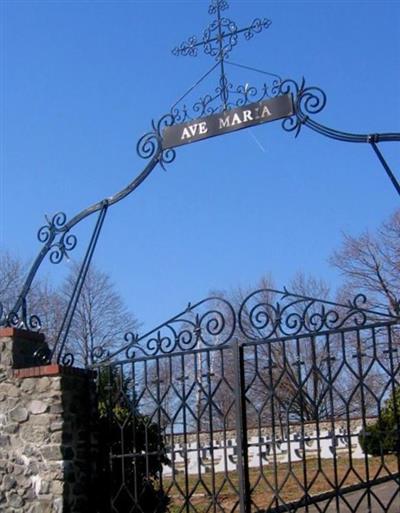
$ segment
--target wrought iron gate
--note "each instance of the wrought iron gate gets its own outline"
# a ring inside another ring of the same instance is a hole
[[[96,352],[103,362],[97,364],[104,455],[104,511],[123,513],[131,512],[317,512],[398,513],[400,509],[400,333],[397,317],[368,309],[365,297],[360,295],[346,305],[268,289],[253,292],[236,306],[222,298],[210,298],[192,306],[142,337],[127,334],[127,345],[112,357]]]

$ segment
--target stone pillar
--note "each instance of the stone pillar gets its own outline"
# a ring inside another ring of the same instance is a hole
[[[95,470],[95,442],[94,438],[95,404],[94,373],[85,370],[52,365],[32,367],[32,353],[45,343],[42,335],[11,328],[1,328],[0,333],[0,511],[10,513],[89,513],[93,511],[91,499]]]

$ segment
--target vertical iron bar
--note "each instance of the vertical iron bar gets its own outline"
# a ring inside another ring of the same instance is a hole
[[[290,409],[293,405],[294,401],[294,397],[289,397],[287,401],[285,416],[285,438],[282,437],[282,440],[286,440],[287,448],[288,461],[287,462],[287,474],[293,474],[292,451],[291,436],[291,420],[293,420]],[[289,378],[296,384],[296,377],[294,372],[290,361],[288,355],[288,353],[290,358],[291,350],[291,342],[293,342],[293,338],[285,342],[283,346],[283,367]],[[286,508],[286,502],[283,494],[280,498]],[[280,492],[284,493],[283,484],[280,489]],[[296,404],[295,406],[295,412],[296,410]]]
[[[335,495],[336,510],[340,511],[340,505],[339,501],[340,497],[340,489],[338,481],[339,480],[338,473],[337,448],[336,427],[335,419],[336,415],[335,409],[335,405],[333,393],[332,368],[331,366],[330,339],[329,334],[327,334],[326,339],[328,351],[326,358],[328,370],[328,379],[329,383],[328,388],[329,392],[330,414],[328,417],[328,412],[326,412],[327,418],[330,417],[331,429],[333,440],[333,452],[334,481],[335,487],[334,489]],[[315,347],[313,351],[315,354]],[[318,413],[316,417],[319,417]]]
[[[277,509],[279,505],[279,496],[278,492],[279,488],[278,473],[278,467],[276,447],[277,442],[276,427],[275,421],[276,417],[275,408],[275,399],[277,398],[279,402],[279,396],[278,392],[275,388],[274,383],[274,379],[273,370],[275,363],[275,359],[272,353],[272,343],[267,343],[268,353],[268,368],[269,382],[271,398],[271,416],[272,434],[272,438],[271,442],[273,455],[273,465],[274,491],[274,502]],[[279,420],[281,423],[281,411],[279,407]],[[281,429],[281,439],[283,433]]]
[[[194,375],[196,390],[196,406],[195,413],[196,417],[195,421],[196,427],[196,441],[197,447],[196,451],[197,461],[197,476],[199,481],[202,481],[201,458],[201,434],[202,430],[201,425],[201,399],[202,377],[201,378],[202,370],[202,352],[201,351],[193,354]],[[198,341],[197,348],[200,348],[200,343]]]
[[[265,481],[265,476],[263,470],[263,464],[262,451],[266,446],[266,442],[262,440],[266,440],[266,434],[264,429],[265,438],[263,435],[263,426],[262,424],[263,410],[259,408],[256,408],[257,413],[256,426],[253,420],[251,428],[255,429],[257,425],[258,439],[256,443],[252,442],[251,443],[252,448],[257,447],[258,455],[258,476],[254,478],[256,481],[262,476]],[[260,374],[260,366],[261,364],[258,357],[258,347],[256,345],[251,346],[254,362],[253,364],[255,373],[258,377]],[[265,419],[265,425],[268,423]],[[254,401],[253,404],[254,407]]]
[[[27,320],[27,303],[26,296],[23,296],[21,300],[21,310],[22,322],[25,327],[28,325]]]
[[[239,476],[240,512],[241,513],[251,513],[250,505],[251,501],[248,462],[247,418],[246,411],[245,380],[243,347],[240,343],[238,339],[234,339],[233,349],[236,386],[235,387],[236,417],[237,462],[237,468]]]
[[[393,348],[392,330],[395,326],[390,325],[387,327],[388,335],[388,351],[390,366],[390,373],[391,391],[393,399],[393,412],[395,420],[395,426],[397,437],[397,444],[400,444],[400,414],[398,402],[396,393],[400,393],[400,384],[396,384],[396,374],[399,369],[395,369],[393,354],[395,351],[395,349],[400,350],[400,343],[399,348]],[[398,471],[400,474],[400,451],[397,451],[396,457],[397,456]]]
[[[105,397],[106,410],[107,420],[106,425],[108,457],[106,463],[107,467],[105,471],[107,475],[106,483],[107,482],[109,497],[109,505],[112,511],[113,505],[114,482],[113,475],[113,470],[112,447],[111,442],[113,434],[112,431],[112,420],[113,384],[113,368],[109,365],[106,369]],[[102,374],[98,373],[99,385],[101,382]]]
[[[303,364],[301,351],[299,338],[295,339],[297,363],[297,379],[300,398],[300,420],[302,444],[302,456],[303,484],[303,498],[305,501],[305,512],[309,513],[309,498],[308,489],[307,466],[306,458],[305,439],[305,432],[304,428],[305,422],[304,412],[306,409],[304,403],[304,396],[308,393],[304,388],[305,383],[303,383],[302,370],[302,366]],[[313,352],[312,363],[312,367],[314,364],[314,359],[315,355]],[[314,404],[309,406],[313,408]],[[314,340],[312,336],[310,340]],[[307,368],[306,370],[306,376],[307,374]],[[290,438],[290,431],[289,436]]]
[[[133,407],[132,418],[132,443],[133,463],[133,487],[134,485],[133,494],[135,505],[136,507],[139,501],[138,492],[138,455],[136,435],[137,429],[137,413],[139,408],[137,396],[136,391],[136,376],[135,359],[132,362],[132,403]]]
[[[190,513],[189,475],[188,460],[188,446],[187,413],[187,409],[188,407],[187,402],[185,380],[186,380],[185,369],[185,356],[183,353],[180,358],[180,362],[181,366],[180,370],[181,374],[181,383],[182,411],[183,415],[182,420],[183,421],[184,449],[183,453],[184,455],[184,471],[185,493],[185,497],[184,508],[187,513]]]
[[[124,425],[119,425],[120,435],[120,451],[118,455],[121,466],[122,481],[125,486],[128,482],[127,475],[128,473],[126,467],[126,458],[127,450],[125,440]],[[116,368],[119,368],[119,394],[123,393],[124,389],[124,367],[122,363]],[[118,424],[123,419],[119,420]],[[118,399],[119,402],[122,399]]]
[[[145,461],[145,479],[148,480],[150,475],[149,450],[150,445],[149,442],[149,432],[148,434],[150,420],[144,423],[144,439]],[[151,391],[149,387],[151,379],[149,376],[149,372],[148,367],[149,361],[145,359],[144,364],[144,382],[145,390],[151,397]],[[148,418],[150,419],[150,415]]]
[[[228,443],[227,432],[231,431],[234,427],[231,425],[230,412],[230,407],[228,411],[224,411],[223,426],[223,441],[222,439],[224,470],[224,480],[228,482],[230,478],[229,475],[230,473],[228,469]],[[225,353],[223,349],[220,352],[220,376],[226,381],[226,369],[232,367],[232,363],[230,357],[225,357]],[[236,379],[234,374],[233,380],[233,384],[229,373],[228,375],[228,379],[232,388],[230,389],[233,391],[236,383]]]
[[[321,445],[321,420],[319,416],[320,415],[316,415],[315,422],[315,431],[317,450],[317,470],[318,478],[322,473],[322,476],[326,478],[323,466],[324,464],[321,457],[321,450],[322,452]],[[329,354],[329,338],[327,339],[328,347],[328,356]]]
[[[372,350],[372,354],[373,354],[372,358],[376,358],[376,359],[380,364],[377,352],[377,343],[376,336],[377,334],[374,328],[371,328],[371,339],[372,341],[370,347]],[[378,419],[382,419],[383,407],[382,403],[383,399],[383,396],[379,397],[381,398],[377,398],[376,404]],[[385,454],[383,450],[382,445],[379,452],[380,462],[380,470],[386,467],[385,462]],[[386,369],[386,364],[385,367]],[[385,510],[386,512],[386,507]]]
[[[169,433],[170,441],[171,467],[172,477],[172,481],[168,491],[170,491],[177,487],[176,477],[177,473],[175,463],[176,456],[175,443],[175,435],[174,428],[177,418],[176,414],[172,414],[168,406],[168,416],[170,423],[170,428],[169,426],[170,434]],[[173,362],[172,355],[168,355],[168,386],[170,386],[173,392],[171,401],[176,401],[177,395],[177,391],[174,386],[172,381],[174,376],[173,369]],[[177,409],[180,408],[178,404]]]
[[[360,388],[361,411],[362,417],[362,426],[363,432],[367,432],[367,428],[368,428],[366,420],[367,417],[364,384],[364,374],[362,358],[363,358],[362,346],[362,342],[359,328],[356,331],[356,353],[358,373]],[[371,506],[371,487],[369,467],[368,454],[365,452],[364,460],[365,464],[365,474],[367,495],[368,513],[372,513]]]
[[[212,355],[210,355],[210,350],[206,352],[206,360],[207,364],[206,368],[207,376],[207,398],[209,414],[209,435],[210,445],[211,467],[211,477],[212,499],[212,509],[213,513],[217,512],[216,505],[216,489],[215,470],[214,447],[214,431],[212,399],[212,384],[211,380],[212,366]]]
[[[159,477],[160,485],[160,491],[163,492],[163,470],[161,462],[163,451],[160,443],[161,439],[165,439],[165,430],[163,426],[162,417],[161,394],[162,393],[160,389],[162,381],[161,378],[162,373],[160,371],[160,361],[157,357],[156,362],[156,389],[157,411],[157,424],[158,428],[156,449],[157,451],[157,458],[160,463],[160,472]]]

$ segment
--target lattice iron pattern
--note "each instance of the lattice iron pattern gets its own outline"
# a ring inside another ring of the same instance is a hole
[[[304,507],[313,506],[309,511],[322,512],[330,507],[339,512],[396,511],[400,508],[399,481],[400,464],[399,453],[384,454],[385,437],[397,437],[397,449],[400,441],[400,404],[398,400],[400,387],[400,334],[397,327],[377,324],[370,327],[346,329],[314,336],[301,336],[268,343],[245,342],[242,348],[242,362],[245,378],[244,390],[247,422],[256,428],[260,442],[248,443],[248,450],[258,453],[260,465],[257,470],[252,469],[248,492],[251,511],[303,511]],[[388,402],[397,397],[394,403],[396,420],[391,427],[391,434],[382,427],[382,442],[375,457],[362,451],[361,439],[365,433],[367,438],[377,418],[385,417]],[[262,427],[266,424],[271,426],[271,440],[265,456],[265,445],[261,442]],[[384,496],[377,484],[392,480],[390,492]]]
[[[228,512],[327,512],[331,506],[339,512],[363,513],[367,511],[390,513],[399,507],[400,451],[383,451],[388,440],[400,443],[400,414],[398,401],[400,386],[400,330],[395,317],[382,315],[360,308],[361,295],[346,306],[280,292],[280,301],[275,301],[277,291],[263,290],[249,295],[236,310],[227,301],[217,304],[216,298],[194,305],[144,337],[134,337],[119,355],[123,360],[107,361],[98,366],[104,418],[113,437],[104,442],[111,464],[109,476],[111,511]],[[364,453],[361,441],[373,436],[373,426],[378,418],[385,419],[390,409],[393,421],[390,429],[381,424],[381,444],[372,456]],[[144,507],[148,490],[142,483],[151,483],[158,500]],[[382,496],[379,486],[388,487]]]

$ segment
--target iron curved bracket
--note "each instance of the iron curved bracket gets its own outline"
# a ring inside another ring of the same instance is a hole
[[[77,246],[77,237],[71,233],[71,229],[86,218],[98,212],[98,218],[91,238],[61,327],[51,353],[45,352],[38,355],[39,361],[50,361],[57,355],[57,361],[72,366],[74,359],[72,354],[62,355],[69,329],[75,309],[97,242],[108,209],[128,196],[149,176],[158,163],[164,168],[175,159],[175,149],[163,149],[162,140],[162,132],[164,128],[186,120],[189,116],[185,105],[182,112],[176,108],[164,116],[156,123],[152,122],[152,130],[140,138],[137,144],[137,152],[140,157],[149,161],[142,171],[124,188],[115,194],[95,203],[78,213],[68,221],[65,213],[59,211],[51,218],[46,218],[47,224],[40,228],[37,235],[39,240],[43,245],[32,265],[14,307],[6,314],[0,301],[0,325],[4,325],[39,330],[42,323],[37,315],[27,315],[27,296],[39,268],[47,255],[52,263],[58,264]],[[291,93],[293,98],[294,114],[282,121],[283,130],[294,133],[297,138],[303,125],[320,134],[339,141],[358,143],[370,143],[400,196],[400,186],[378,148],[377,144],[381,142],[400,142],[400,133],[356,134],[335,130],[314,121],[311,116],[322,111],[326,104],[326,96],[323,90],[317,87],[306,86],[304,78],[300,84],[291,79],[280,81],[275,79],[271,87],[265,84],[260,92],[254,87],[239,87],[235,90],[229,86],[238,97],[227,108],[242,107],[253,102],[257,98],[259,102],[266,97],[271,97]],[[211,102],[221,97],[221,91],[217,88],[215,96],[206,97],[194,104],[193,111],[201,116],[220,111],[217,107],[210,107]],[[226,97],[223,106],[227,106]]]
[[[297,138],[303,125],[317,133],[326,137],[343,142],[354,143],[369,143],[397,192],[400,196],[400,184],[385,159],[382,153],[378,147],[378,143],[383,142],[400,142],[400,133],[396,132],[388,133],[358,134],[333,129],[317,122],[311,119],[310,115],[319,113],[326,106],[326,95],[322,89],[317,87],[306,87],[304,77],[300,85],[293,80],[289,79],[283,81],[280,85],[278,90],[278,94],[284,94],[291,93],[294,99],[294,115],[283,120],[282,126],[285,131],[294,132]]]
[[[319,87],[305,85],[304,77],[299,85],[295,80],[287,79],[280,84],[278,94],[285,94],[292,93],[294,100],[294,115],[285,119],[282,123],[284,130],[290,132],[294,131],[297,138],[303,125],[324,136],[340,141],[358,143],[400,142],[400,133],[357,134],[333,129],[312,120],[310,115],[316,114],[322,111],[326,105],[327,100],[325,92]]]
[[[86,218],[98,212],[102,215],[101,225],[96,224],[97,229],[101,228],[107,209],[121,201],[131,194],[151,173],[158,163],[163,167],[175,159],[175,150],[163,150],[162,145],[162,129],[174,123],[174,117],[170,114],[166,114],[156,123],[152,122],[152,130],[142,136],[138,141],[136,150],[139,156],[144,159],[150,159],[148,163],[140,173],[125,187],[115,194],[95,203],[81,211],[69,220],[64,212],[58,212],[50,218],[46,217],[47,224],[43,225],[38,231],[37,238],[43,245],[29,271],[17,300],[11,310],[7,314],[0,302],[0,325],[24,328],[34,331],[40,330],[41,324],[38,315],[27,315],[27,296],[31,288],[34,279],[43,261],[48,254],[52,264],[59,264],[77,245],[77,237],[71,233],[71,229]],[[95,241],[97,242],[98,232]]]

